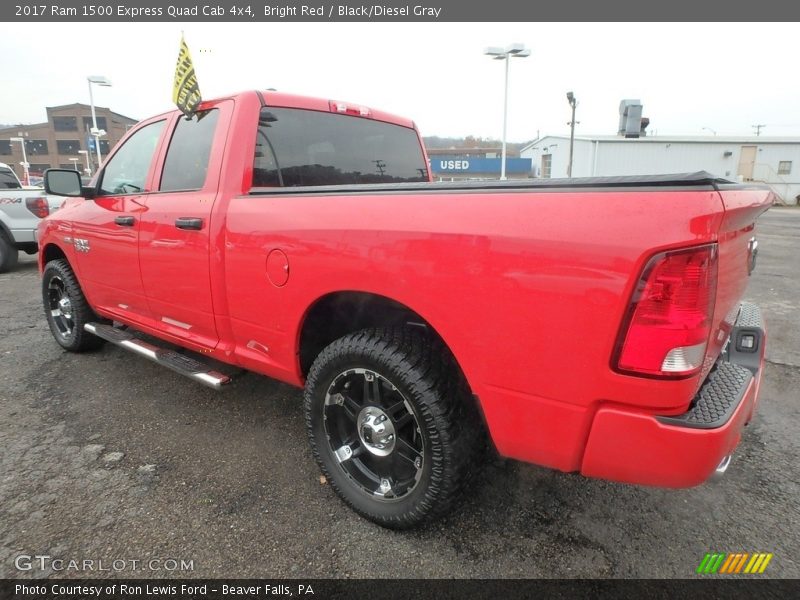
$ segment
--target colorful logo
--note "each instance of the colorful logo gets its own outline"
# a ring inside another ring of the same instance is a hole
[[[699,574],[760,574],[764,572],[773,557],[773,553],[706,553],[696,571]]]

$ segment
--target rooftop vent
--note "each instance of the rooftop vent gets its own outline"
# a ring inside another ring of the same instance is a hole
[[[618,135],[628,138],[638,138],[646,135],[646,128],[649,124],[649,118],[642,118],[642,104],[640,100],[636,99],[625,99],[620,102],[619,109],[619,122]]]

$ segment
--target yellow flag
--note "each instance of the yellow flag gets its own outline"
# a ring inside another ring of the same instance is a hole
[[[187,44],[182,35],[175,74],[172,100],[182,112],[188,116],[191,116],[201,101],[201,94],[191,57]]]

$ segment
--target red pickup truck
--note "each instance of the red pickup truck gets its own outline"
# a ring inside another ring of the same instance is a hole
[[[461,493],[489,440],[502,456],[615,481],[670,487],[693,486],[724,470],[755,408],[763,367],[765,331],[758,307],[740,301],[756,259],[755,220],[772,202],[768,189],[719,180],[706,173],[669,176],[450,183],[431,183],[424,146],[412,121],[358,105],[270,92],[244,93],[203,103],[190,120],[176,110],[141,122],[114,149],[89,187],[82,187],[75,171],[49,170],[46,176],[47,192],[68,197],[63,209],[41,223],[39,234],[43,305],[53,336],[66,350],[80,352],[109,341],[212,387],[221,388],[230,378],[206,364],[209,359],[248,369],[303,388],[310,447],[322,471],[345,503],[385,527],[406,528],[446,512]]]

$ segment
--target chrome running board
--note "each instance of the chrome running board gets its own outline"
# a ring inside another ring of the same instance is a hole
[[[86,331],[122,348],[144,357],[175,372],[216,390],[220,389],[231,381],[230,377],[216,371],[199,361],[173,350],[161,348],[137,338],[129,331],[116,328],[106,324],[96,323],[88,323],[83,326]]]

